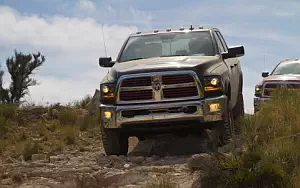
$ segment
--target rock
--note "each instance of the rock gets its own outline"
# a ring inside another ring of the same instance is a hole
[[[1,174],[1,179],[4,179],[9,178],[10,174],[7,172],[3,172],[5,173]]]
[[[23,175],[20,173],[14,173],[12,176],[12,180],[15,182],[19,183],[23,181]]]
[[[46,161],[47,159],[47,155],[43,154],[33,154],[31,158],[32,161]]]
[[[50,163],[54,163],[54,162],[63,160],[64,159],[58,156],[50,156],[49,161],[50,159]]]
[[[125,162],[121,157],[114,155],[110,156],[109,157],[113,163],[115,163],[124,164]]]
[[[101,166],[106,165],[112,163],[112,160],[108,157],[104,155],[99,155],[96,159],[96,163]]]
[[[52,109],[51,114],[54,119],[58,119],[59,115],[59,111],[55,109]]]
[[[145,159],[145,157],[141,156],[134,156],[132,157],[131,157],[130,161],[133,163],[138,164],[142,163]]]
[[[130,166],[130,164],[126,164],[128,163],[124,164],[123,168],[124,167],[126,169],[128,169]]]
[[[218,157],[217,154],[213,155],[214,154],[201,153],[203,154],[196,154],[191,157],[188,161],[188,167],[193,170],[201,170],[206,172],[209,171],[214,168],[217,168],[217,166],[219,163],[221,158]]]

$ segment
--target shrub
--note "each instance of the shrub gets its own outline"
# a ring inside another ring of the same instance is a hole
[[[80,108],[87,108],[88,103],[91,101],[92,97],[90,95],[86,95],[84,98],[78,101],[73,102],[75,103],[75,107]]]
[[[61,124],[62,125],[75,125],[77,119],[77,115],[75,111],[72,110],[74,109],[63,109],[59,111],[59,121]]]
[[[64,127],[61,129],[61,133],[65,144],[70,145],[75,144],[76,140],[76,129],[74,127],[66,126],[68,127]]]
[[[242,131],[239,137],[243,139],[243,143],[246,150],[243,154],[233,159],[219,165],[219,168],[211,170],[203,179],[203,183],[215,187],[224,187],[224,186],[236,188],[243,187],[292,187],[297,187],[300,176],[300,148],[298,147],[300,143],[300,93],[296,91],[285,89],[277,89],[270,101],[263,105],[261,111],[254,115],[246,117],[240,121]]]
[[[40,147],[38,143],[36,142],[29,141],[25,142],[23,150],[23,156],[25,161],[30,160],[31,160],[31,158],[33,154],[37,154],[40,149]]]
[[[4,119],[5,117],[5,120],[12,119],[14,118],[16,114],[17,106],[12,104],[0,104],[0,117],[1,115]]]

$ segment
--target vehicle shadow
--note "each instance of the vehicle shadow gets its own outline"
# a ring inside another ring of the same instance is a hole
[[[154,155],[156,156],[163,157],[170,156],[168,157],[175,156],[189,155],[207,152],[215,152],[216,150],[212,141],[210,138],[208,133],[205,131],[201,134],[190,134],[186,136],[178,136],[170,134],[163,134],[150,137],[143,141],[138,141],[138,143],[129,151],[128,156],[140,156],[149,157]]]

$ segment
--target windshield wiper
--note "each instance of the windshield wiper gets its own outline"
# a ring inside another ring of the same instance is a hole
[[[167,57],[180,56],[186,56],[188,55],[179,54],[177,55],[168,55],[158,56],[161,57]]]
[[[143,59],[145,58],[140,57],[138,58],[129,59],[127,60],[121,62],[123,62],[135,60]]]

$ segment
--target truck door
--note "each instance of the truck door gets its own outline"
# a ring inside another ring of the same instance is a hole
[[[238,94],[239,78],[238,72],[237,70],[239,65],[237,64],[238,62],[236,58],[231,58],[229,59],[225,59],[224,61],[228,68],[230,80],[231,92],[231,106],[233,107],[232,105],[236,104],[237,94]],[[224,52],[228,52],[228,47],[223,37],[219,31],[214,31],[214,33],[220,53]]]

